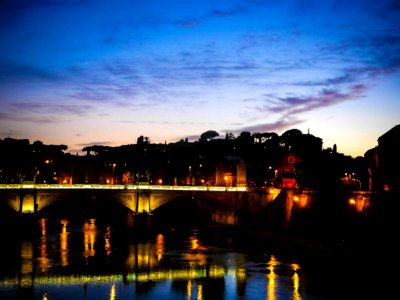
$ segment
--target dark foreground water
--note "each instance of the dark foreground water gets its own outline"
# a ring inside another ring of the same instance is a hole
[[[0,258],[0,299],[63,299],[67,300],[132,299],[328,299],[395,299],[399,297],[398,291],[389,298],[384,298],[392,288],[379,267],[383,261],[380,257],[358,258],[333,254],[321,249],[306,249],[289,244],[285,245],[264,237],[251,237],[245,234],[233,235],[213,229],[185,228],[164,228],[146,233],[124,231],[108,223],[94,219],[71,220],[42,218],[33,234],[13,234],[13,224],[3,225]]]

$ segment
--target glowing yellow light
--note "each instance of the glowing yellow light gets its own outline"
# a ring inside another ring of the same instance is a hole
[[[354,198],[350,198],[349,200],[349,204],[351,205],[355,205],[356,203],[355,199]]]
[[[292,278],[293,280],[293,299],[296,300],[302,300],[301,295],[299,291],[300,287],[300,280],[299,275],[297,272],[300,268],[301,267],[297,264],[292,264],[291,266],[294,273]]]
[[[277,276],[275,272],[275,265],[276,267],[279,263],[278,262],[273,255],[272,255],[269,262],[268,261],[268,265],[267,269],[270,271],[267,276],[268,280],[267,291],[267,299],[271,299],[274,300],[276,299],[277,283]]]
[[[162,256],[163,258],[165,244],[164,240],[164,236],[162,234],[158,234],[156,238],[156,252],[157,260],[161,260]]]
[[[51,262],[49,258],[47,256],[47,238],[46,236],[42,236],[40,240],[40,256],[38,259],[39,265],[42,272],[46,272],[51,266]]]
[[[95,219],[90,219],[90,224],[86,221],[83,226],[84,242],[84,255],[87,259],[88,256],[93,256],[95,255],[95,251],[94,247],[95,243],[96,231]]]
[[[22,241],[21,245],[20,260],[21,258],[20,267],[20,271],[21,275],[31,275],[33,270],[33,246],[32,242],[28,241]]]
[[[69,264],[68,259],[68,240],[67,223],[68,225],[69,221],[64,219],[59,222],[62,224],[62,231],[60,237],[60,247],[61,261],[61,265],[64,266],[68,265]]]
[[[236,277],[238,280],[242,280],[242,281],[246,279],[247,276],[246,271],[244,268],[238,268],[236,272]]]
[[[203,286],[200,282],[198,285],[198,287],[197,300],[202,300],[203,298]]]
[[[186,259],[191,262],[190,265],[205,265],[207,262],[207,257],[204,253],[200,252],[208,249],[207,248],[201,244],[201,243],[198,238],[194,235],[189,238],[189,240],[190,250],[194,252],[190,253],[186,253],[185,256]]]
[[[41,218],[39,221],[41,230],[42,236],[45,236],[46,234],[46,220],[45,218]]]
[[[192,239],[191,237],[191,250],[195,250],[199,248],[199,244],[197,238],[193,237]]]
[[[116,298],[116,291],[115,284],[113,284],[110,291],[110,300],[115,300]]]
[[[187,299],[191,299],[192,295],[192,284],[190,278],[187,283]]]
[[[105,251],[107,256],[109,256],[111,253],[111,245],[110,240],[111,234],[111,230],[110,226],[107,226],[106,230],[105,239]]]
[[[300,199],[296,196],[294,196],[293,199],[295,202],[298,202],[299,200]]]
[[[34,207],[34,196],[30,194],[23,196],[22,211],[24,213],[33,213],[35,208]]]
[[[158,182],[160,184],[162,184],[163,180],[161,179],[159,179]]]

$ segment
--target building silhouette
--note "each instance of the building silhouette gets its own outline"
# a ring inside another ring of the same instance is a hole
[[[400,157],[398,147],[400,139],[400,123],[379,137],[377,146],[367,151],[364,156],[366,157],[368,163],[369,183],[369,189],[373,191],[400,191]]]

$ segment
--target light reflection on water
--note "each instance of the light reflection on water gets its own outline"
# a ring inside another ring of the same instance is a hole
[[[84,246],[84,252],[83,254],[86,260],[86,264],[89,256],[93,257],[96,253],[95,246],[97,231],[95,219],[90,219],[89,221],[85,221],[83,225]]]
[[[283,299],[328,299],[327,295],[313,293],[307,290],[307,281],[300,262],[278,257],[269,253],[265,253],[256,259],[249,257],[246,253],[210,244],[204,241],[198,231],[193,230],[186,235],[177,235],[166,233],[157,233],[149,239],[135,239],[132,233],[124,237],[118,236],[111,225],[97,224],[96,219],[85,220],[81,226],[72,223],[68,220],[62,219],[49,225],[47,219],[39,219],[40,235],[37,239],[23,240],[19,242],[14,272],[0,272],[0,298],[23,299],[150,299],[158,298],[167,299],[262,299],[274,300]],[[2,254],[1,261],[8,259]]]

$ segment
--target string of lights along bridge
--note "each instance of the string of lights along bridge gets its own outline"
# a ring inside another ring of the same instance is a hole
[[[74,184],[70,185],[54,184],[0,184],[0,189],[87,189],[122,190],[163,190],[186,191],[206,191],[217,192],[221,191],[236,192],[244,192],[248,191],[248,187],[235,187],[213,186],[189,186],[155,185],[113,185],[91,184]]]

